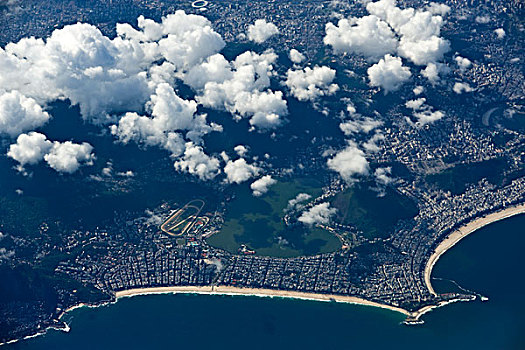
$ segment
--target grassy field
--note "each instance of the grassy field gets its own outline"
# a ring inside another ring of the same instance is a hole
[[[270,188],[268,193],[260,197],[254,197],[247,186],[239,187],[235,197],[227,209],[224,226],[219,233],[209,238],[208,242],[212,245],[235,253],[240,245],[245,244],[256,251],[258,255],[285,257],[308,255],[333,251],[340,248],[340,242],[335,236],[325,230],[317,229],[310,229],[300,226],[293,229],[287,228],[282,220],[288,201],[296,197],[300,193],[307,193],[315,197],[321,193],[320,184],[313,180],[300,179],[292,182],[279,182]]]

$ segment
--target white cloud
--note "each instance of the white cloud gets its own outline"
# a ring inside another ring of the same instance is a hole
[[[299,209],[303,208],[304,206],[302,203],[309,200],[312,196],[306,193],[299,193],[295,198],[288,201],[288,203],[287,207],[285,211],[287,211]]]
[[[272,23],[267,22],[263,19],[257,19],[254,24],[253,24],[248,27],[247,34],[248,39],[257,43],[263,43],[272,36],[279,33],[277,26]]]
[[[330,23],[327,24],[325,29],[326,33],[324,40],[325,45],[331,45],[335,53],[347,53],[360,55],[372,60],[378,59],[388,53],[394,53],[397,48],[397,39],[388,24],[381,20],[377,16],[372,15],[359,18],[340,19],[337,25]]]
[[[232,183],[236,183],[238,184],[246,181],[255,176],[257,176],[261,169],[252,164],[248,164],[244,158],[240,158],[234,161],[229,160],[226,164],[224,168],[224,172],[227,177],[227,182]]]
[[[0,248],[0,261],[4,260],[8,260],[9,259],[15,255],[15,252],[10,250],[8,250],[5,248]]]
[[[424,90],[423,86],[416,86],[413,90],[414,94],[417,96],[421,94]]]
[[[439,15],[443,16],[449,13],[451,9],[448,5],[443,4],[439,3],[431,2],[427,7],[427,9],[430,13]]]
[[[260,196],[266,193],[267,192],[269,187],[277,182],[274,178],[273,180],[270,175],[265,175],[251,184],[250,187],[252,189],[254,197],[255,196]]]
[[[195,89],[200,92],[196,98],[199,103],[205,106],[220,109],[225,109],[231,113],[243,117],[250,117],[250,125],[263,129],[273,128],[281,124],[281,117],[288,113],[286,102],[281,91],[273,91],[269,89],[270,83],[270,76],[274,74],[272,65],[278,56],[271,51],[259,54],[249,51],[236,57],[234,61],[229,63],[220,55],[212,56],[201,65],[195,67],[189,72],[185,82]],[[201,80],[196,77],[200,74],[210,78],[206,81]]]
[[[390,177],[391,173],[391,167],[386,167],[382,168],[377,168],[374,172],[374,176],[378,184],[381,185],[385,186],[393,182],[393,179]]]
[[[216,177],[220,172],[220,163],[218,159],[214,157],[211,157],[205,153],[201,147],[196,145],[191,142],[187,142],[185,145],[184,156],[174,162],[175,169],[182,172],[186,172],[192,175],[198,176],[202,180],[210,180]]]
[[[16,143],[11,145],[7,154],[9,157],[17,161],[22,166],[29,164],[36,164],[41,161],[53,146],[51,142],[43,134],[35,132],[31,132],[28,134],[22,134],[18,136]]]
[[[385,139],[384,135],[380,132],[376,132],[371,138],[362,145],[364,149],[368,152],[377,152],[381,149],[378,145],[379,142],[384,140]]]
[[[321,96],[329,95],[333,95],[339,88],[337,84],[333,84],[332,81],[334,80],[336,71],[326,66],[315,66],[313,69],[309,67],[299,70],[295,70],[289,69],[287,72],[286,86],[291,90],[291,94],[299,100],[302,101],[310,100],[312,101]]]
[[[441,111],[433,111],[432,107],[426,104],[426,98],[422,97],[417,99],[408,101],[404,104],[408,109],[412,109],[413,113],[412,112],[413,117],[417,119],[416,125],[420,126],[434,122],[442,118],[445,114]]]
[[[216,129],[211,125],[207,125],[205,115],[196,115],[197,106],[197,102],[184,100],[177,96],[172,87],[165,83],[161,83],[157,87],[148,104],[147,108],[152,117],[138,115],[137,113],[128,113],[121,117],[117,125],[111,125],[111,131],[121,142],[126,143],[132,141],[143,144],[147,146],[159,146],[167,150],[175,157],[181,155],[184,151],[186,143],[184,137],[194,142],[200,142],[202,136]]]
[[[377,86],[383,88],[386,92],[398,90],[402,84],[410,79],[411,75],[409,68],[402,65],[401,58],[387,55],[377,63],[370,67],[367,71],[371,86]]]
[[[50,118],[49,114],[43,110],[41,106],[33,99],[25,96],[15,90],[1,94],[0,99],[0,134],[4,133],[12,137],[15,137],[26,131],[33,130],[45,124]]]
[[[239,157],[243,157],[248,151],[248,148],[246,146],[242,145],[238,145],[234,147],[234,151],[238,154]]]
[[[486,15],[484,16],[476,16],[475,18],[475,22],[481,24],[486,24],[490,22],[490,17]]]
[[[93,147],[87,143],[77,144],[70,141],[62,142],[56,141],[52,142],[48,140],[45,135],[35,132],[31,132],[28,134],[22,134],[17,138],[17,142],[11,145],[7,154],[11,158],[17,161],[22,167],[27,164],[36,164],[43,160],[45,160],[49,166],[58,172],[72,173],[78,170],[81,165],[92,165],[94,160]]]
[[[405,106],[410,109],[417,110],[421,109],[425,102],[426,102],[426,98],[422,97],[414,100],[410,100],[405,103]]]
[[[421,112],[416,112],[412,115],[417,119],[418,119],[418,125],[422,126],[423,125],[427,124],[432,123],[443,118],[445,114],[441,111],[432,111],[431,109],[427,109]]]
[[[440,78],[440,74],[445,75],[443,74],[448,74],[450,69],[444,64],[440,63],[429,63],[426,68],[421,71],[422,76],[423,76],[429,80],[432,84],[434,84],[438,82]]]
[[[292,62],[298,64],[304,61],[306,57],[300,52],[296,49],[294,49],[292,48],[289,52],[289,57]]]
[[[466,71],[472,64],[472,62],[467,58],[462,57],[460,56],[456,56],[454,59],[456,63],[462,72]]]
[[[60,142],[55,141],[49,153],[44,155],[44,159],[50,167],[59,172],[68,173],[72,173],[78,170],[83,165],[93,165],[94,156],[92,152],[93,148],[89,143],[76,144],[71,142],[72,141]]]
[[[329,224],[331,217],[338,211],[334,208],[330,208],[330,203],[324,202],[326,203],[321,203],[310,208],[306,211],[304,211],[298,219],[298,221],[303,223],[307,225],[324,224]]]
[[[369,117],[365,117],[355,120],[349,120],[344,122],[339,125],[340,128],[346,136],[348,136],[362,132],[367,133],[382,125],[382,122],[378,120],[375,120]]]
[[[370,15],[358,18],[341,19],[336,26],[331,23],[326,24],[324,43],[333,47],[335,53],[351,53],[364,56],[370,60],[377,60],[387,54],[395,54],[408,59],[416,65],[424,65],[441,60],[443,56],[450,48],[450,42],[440,37],[440,30],[443,24],[443,19],[441,15],[445,15],[450,9],[447,5],[430,4],[426,10],[410,8],[402,9],[398,8],[396,0],[381,0],[374,2],[368,2],[366,8]]]
[[[461,94],[464,92],[472,92],[473,90],[470,86],[470,85],[466,83],[456,82],[453,87],[453,91],[457,94]]]
[[[504,29],[502,28],[498,28],[494,30],[494,31],[499,39],[503,39],[504,38],[506,34]]]
[[[367,175],[369,172],[369,164],[365,157],[364,152],[357,147],[354,143],[350,143],[347,147],[340,151],[332,158],[327,160],[327,164],[330,169],[339,173],[343,180],[347,182],[351,182],[355,180],[354,177],[357,175]]]

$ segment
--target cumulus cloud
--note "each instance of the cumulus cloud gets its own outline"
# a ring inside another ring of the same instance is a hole
[[[278,56],[270,51],[260,54],[249,51],[236,57],[234,61],[230,63],[221,55],[212,56],[202,64],[193,68],[185,78],[185,82],[200,93],[196,97],[198,102],[207,107],[226,110],[233,114],[242,117],[250,117],[250,125],[263,129],[267,129],[275,127],[281,124],[281,117],[288,113],[286,102],[281,91],[273,91],[269,89],[270,83],[270,77],[274,74],[272,65]],[[202,76],[208,78],[202,81]]]
[[[346,136],[348,136],[362,132],[364,133],[368,133],[378,127],[382,125],[382,122],[378,120],[375,120],[369,117],[362,117],[361,119],[351,120],[345,121],[339,125],[340,128]]]
[[[234,151],[240,156],[238,157],[242,157],[248,152],[248,148],[246,146],[242,145],[238,145],[234,147]]]
[[[401,58],[387,55],[377,63],[370,67],[367,71],[371,86],[377,86],[383,88],[387,92],[398,90],[402,84],[410,79],[411,75],[410,71],[408,67],[403,66]]]
[[[456,82],[453,87],[453,91],[457,94],[461,94],[464,92],[472,92],[473,90],[470,86],[470,85],[466,83]]]
[[[304,61],[306,57],[300,52],[296,49],[291,49],[289,52],[289,57],[292,62],[296,64],[298,64]]]
[[[158,85],[148,104],[146,105],[151,117],[139,115],[136,113],[127,113],[122,117],[117,124],[111,126],[111,131],[121,142],[126,143],[132,141],[143,144],[147,146],[159,146],[169,151],[175,158],[184,152],[186,143],[185,138],[194,142],[200,142],[202,136],[214,130],[218,130],[215,126],[207,124],[205,115],[200,114],[196,114],[198,104],[194,101],[187,101],[177,96],[173,88],[166,83],[163,83]]]
[[[43,160],[52,168],[58,172],[68,173],[72,173],[78,170],[81,165],[92,165],[94,160],[93,147],[87,143],[77,144],[70,141],[62,142],[56,141],[52,142],[48,140],[45,135],[35,132],[31,132],[28,134],[22,134],[18,136],[16,143],[10,146],[7,155],[18,162],[22,167],[28,164],[36,164]]]
[[[265,175],[251,184],[250,187],[252,189],[254,197],[255,196],[260,196],[266,193],[267,192],[269,187],[277,182],[275,179],[274,179],[269,175]]]
[[[340,19],[337,25],[330,23],[327,24],[325,29],[326,33],[324,40],[325,45],[331,45],[335,53],[344,53],[360,55],[372,60],[378,59],[388,53],[395,53],[397,46],[397,39],[388,24],[376,16],[372,15],[359,18]]]
[[[336,71],[326,66],[315,66],[313,69],[309,67],[299,70],[295,70],[289,69],[287,72],[286,86],[290,89],[292,95],[301,101],[311,100],[312,101],[321,96],[329,95],[333,95],[339,88],[337,84],[332,83],[335,77]]]
[[[78,170],[83,165],[93,165],[94,156],[92,152],[93,148],[89,143],[76,144],[71,142],[72,141],[60,142],[55,141],[49,153],[44,155],[44,159],[50,167],[59,172],[66,173],[72,173]]]
[[[34,99],[26,97],[19,92],[15,90],[13,91],[3,93],[0,97],[0,134],[6,134],[12,137],[15,137],[26,131],[33,130],[45,124],[50,118],[49,114],[42,109],[42,108]]]
[[[236,183],[238,184],[246,181],[255,176],[257,176],[261,169],[252,164],[248,164],[244,158],[240,158],[234,161],[229,160],[226,164],[224,168],[224,172],[227,177],[227,182],[232,183]]]
[[[432,107],[426,104],[426,98],[422,97],[414,100],[410,100],[405,103],[405,106],[413,111],[412,113],[413,117],[417,119],[416,125],[420,126],[434,122],[442,118],[445,114],[441,111],[434,111]]]
[[[499,39],[503,39],[504,38],[506,34],[504,29],[502,28],[498,28],[494,30],[495,33]]]
[[[426,68],[421,71],[422,76],[428,79],[432,84],[436,84],[440,79],[440,74],[442,75],[447,74],[449,73],[449,69],[445,64],[439,63],[429,63],[426,67]]]
[[[442,59],[445,53],[450,50],[450,44],[448,40],[443,39],[440,35],[441,28],[444,22],[442,16],[448,13],[450,9],[449,6],[432,3],[425,9],[407,8],[403,9],[397,8],[397,0],[380,0],[375,2],[367,2],[366,9],[370,15],[359,17],[351,17],[347,19],[340,19],[337,26],[332,23],[326,24],[324,44],[332,46],[334,53],[340,53],[355,54],[363,56],[370,61],[377,61],[388,55],[397,55],[410,61],[416,65],[427,66],[432,63],[436,63]]]
[[[334,208],[330,208],[330,203],[324,202],[326,203],[321,203],[310,208],[302,213],[298,220],[298,221],[310,226],[317,224],[329,224],[331,217],[338,211]]]
[[[463,72],[467,70],[472,64],[472,62],[467,58],[462,57],[460,56],[456,56],[454,59],[460,70],[461,71]]]
[[[369,165],[363,151],[359,149],[355,143],[350,142],[347,147],[335,154],[333,158],[328,159],[327,164],[330,169],[337,172],[346,182],[351,182],[355,181],[355,176],[360,175],[367,175],[369,172]]]
[[[380,149],[378,143],[384,140],[384,135],[380,132],[376,132],[370,139],[363,143],[363,148],[368,152],[378,152]]]
[[[303,208],[304,206],[303,202],[307,201],[312,198],[312,196],[306,193],[299,193],[295,198],[288,201],[288,205],[287,206],[286,211],[294,210]]]
[[[220,172],[220,164],[219,160],[206,154],[200,146],[196,145],[192,142],[186,142],[183,156],[175,161],[174,165],[175,169],[182,172],[186,172],[192,175],[198,176],[202,180],[210,180],[216,177]]]
[[[279,33],[277,26],[272,23],[266,22],[266,19],[257,19],[254,24],[253,24],[248,27],[247,34],[248,39],[257,43],[263,43],[272,36]]]
[[[28,134],[22,134],[18,136],[16,143],[11,145],[7,154],[9,157],[15,160],[22,166],[29,164],[31,165],[40,162],[53,146],[46,136],[40,133],[35,132],[31,132]]]
[[[476,16],[475,18],[475,22],[481,24],[486,24],[490,22],[490,17],[486,15],[484,16]]]

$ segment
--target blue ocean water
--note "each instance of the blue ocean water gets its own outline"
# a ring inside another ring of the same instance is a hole
[[[432,276],[454,280],[463,287],[489,297],[489,302],[456,303],[433,311],[424,316],[425,324],[420,326],[405,326],[400,324],[404,315],[386,310],[364,306],[272,298],[193,295],[151,295],[120,299],[117,303],[103,307],[76,309],[64,317],[71,326],[71,332],[50,331],[46,335],[9,345],[5,349],[238,349],[384,349],[525,349],[525,286],[522,269],[522,253],[525,241],[525,214],[488,226],[474,233],[459,243],[439,260]],[[449,282],[435,281],[438,292],[450,291],[454,286]]]

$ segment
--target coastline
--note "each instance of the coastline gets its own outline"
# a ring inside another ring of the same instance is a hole
[[[218,295],[245,296],[270,297],[275,297],[328,302],[336,302],[353,304],[377,307],[401,313],[407,316],[411,316],[414,314],[399,307],[392,306],[379,303],[360,298],[349,296],[311,293],[303,292],[280,290],[232,287],[230,286],[175,286],[173,287],[163,287],[141,288],[119,291],[115,293],[116,299],[140,295],[159,294],[195,294]]]
[[[476,219],[462,226],[458,229],[447,236],[437,247],[427,262],[424,273],[424,277],[425,283],[430,293],[437,297],[437,295],[431,283],[431,276],[432,270],[435,264],[443,254],[464,238],[475,231],[495,222],[520,214],[525,214],[525,203],[513,206],[512,206]]]

